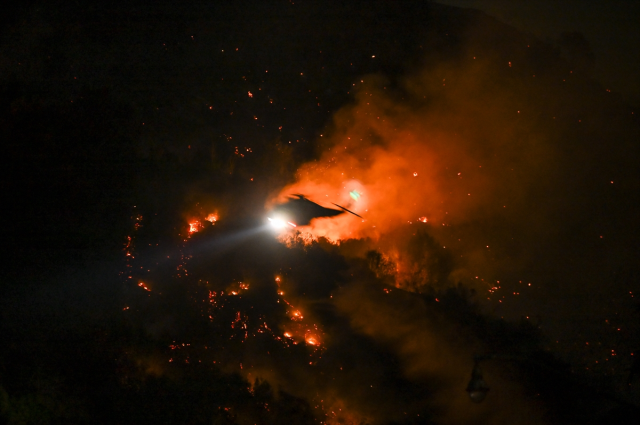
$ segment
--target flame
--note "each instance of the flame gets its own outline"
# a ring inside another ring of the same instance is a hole
[[[318,346],[320,345],[320,341],[317,335],[313,334],[309,334],[305,335],[305,342],[310,345],[314,346]]]
[[[229,285],[228,285],[226,289],[225,290],[226,293],[230,295],[238,295],[242,293],[244,291],[248,290],[250,285],[248,283],[242,282],[235,282]]]
[[[502,160],[493,154],[500,148],[509,147],[508,157],[527,158],[518,151],[528,147],[510,144],[510,133],[495,130],[495,111],[491,109],[478,109],[476,104],[461,102],[456,96],[466,95],[463,90],[478,86],[477,75],[468,76],[458,92],[431,91],[429,75],[415,75],[406,79],[407,93],[420,101],[431,94],[433,103],[418,109],[412,102],[398,102],[386,89],[387,84],[372,77],[362,83],[355,94],[356,102],[341,109],[334,116],[330,134],[324,134],[318,143],[322,146],[322,154],[318,160],[304,164],[298,169],[295,181],[281,190],[270,202],[283,202],[290,194],[303,193],[311,200],[329,208],[333,202],[362,216],[364,220],[347,213],[332,217],[315,219],[302,229],[315,237],[325,237],[335,241],[360,238],[378,239],[418,220],[423,223],[444,223],[445,227],[467,222],[472,217],[490,212],[496,195],[506,196],[516,192],[520,182],[513,179],[505,181],[501,170],[489,173],[490,167]],[[456,103],[459,109],[443,111],[437,107],[448,102]],[[493,134],[492,146],[485,144],[486,134]]]
[[[377,92],[372,86],[361,90],[357,95],[359,103],[355,106],[345,108],[335,116],[336,130],[332,136],[323,141],[331,144],[318,161],[305,164],[298,170],[296,182],[284,188],[273,202],[281,202],[291,193],[303,193],[310,199],[324,206],[331,207],[332,203],[340,205],[362,216],[364,220],[347,213],[334,217],[316,219],[304,229],[316,237],[323,236],[335,241],[353,238],[371,238],[375,240],[383,233],[388,232],[420,216],[418,209],[435,219],[444,215],[441,206],[446,197],[439,183],[443,167],[437,147],[447,144],[446,138],[422,128],[399,131],[404,118],[401,113],[391,117],[385,116],[385,108],[389,106],[385,94]],[[412,116],[411,112],[407,109],[405,116]],[[380,100],[372,102],[370,95]],[[371,143],[380,139],[382,143]]]
[[[492,76],[445,68],[436,72],[450,72],[460,77],[460,86],[445,92],[433,85],[431,72],[406,77],[404,95],[410,98],[403,102],[385,89],[386,83],[371,76],[357,88],[354,104],[344,107],[335,114],[327,132],[318,141],[321,151],[320,157],[299,167],[294,181],[267,202],[282,203],[292,194],[303,194],[312,201],[331,209],[335,203],[360,215],[363,219],[347,213],[332,217],[313,219],[309,226],[298,226],[295,232],[281,236],[279,240],[289,246],[323,237],[334,243],[351,239],[364,239],[378,244],[375,249],[390,257],[395,248],[399,253],[394,260],[398,282],[418,273],[403,245],[418,223],[444,249],[450,250],[452,245],[464,254],[453,272],[457,281],[471,282],[471,276],[490,269],[489,254],[480,250],[478,241],[489,237],[485,228],[473,227],[474,233],[466,241],[454,236],[453,230],[488,220],[501,220],[505,213],[503,199],[512,199],[512,212],[524,206],[525,194],[534,187],[545,163],[558,157],[549,143],[514,142],[510,118],[500,115],[511,100],[501,99],[490,108],[474,99],[466,101],[469,89],[491,102],[494,97],[481,84]],[[537,228],[542,228],[545,219],[530,220]],[[531,130],[518,127],[519,131]]]
[[[189,237],[205,228],[205,222],[209,222],[213,225],[215,225],[219,218],[218,212],[216,211],[210,213],[205,215],[201,210],[199,213],[191,213],[191,217],[187,221],[189,227],[187,231]],[[195,209],[198,209],[197,205]],[[199,208],[202,210],[202,207]]]
[[[188,232],[190,236],[191,235],[197,232],[203,228],[203,227],[202,223],[198,220],[193,220],[193,221],[188,222],[189,226]]]

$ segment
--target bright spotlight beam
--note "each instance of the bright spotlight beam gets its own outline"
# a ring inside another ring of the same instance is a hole
[[[259,233],[268,231],[270,227],[268,223],[257,226],[252,226],[238,231],[234,231],[205,240],[191,240],[186,250],[192,255],[217,255],[259,234]],[[160,262],[168,261],[169,258],[175,258],[179,251],[173,250],[160,255]]]
[[[267,217],[271,226],[275,229],[279,230],[284,228],[288,225],[294,228],[297,227],[296,224],[292,223],[293,222],[283,220],[283,219]]]
[[[215,254],[230,248],[250,238],[255,235],[268,229],[268,225],[264,225],[253,227],[240,231],[231,233],[227,235],[215,238],[201,245],[196,251],[206,251],[207,254]]]
[[[281,229],[285,227],[287,225],[286,224],[283,220],[279,219],[273,219],[269,217],[268,219],[270,223],[271,226],[275,229]]]

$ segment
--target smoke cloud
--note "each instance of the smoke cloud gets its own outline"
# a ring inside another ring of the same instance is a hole
[[[561,58],[551,56],[548,47],[520,36],[493,51],[475,40],[487,37],[485,26],[471,29],[460,57],[434,62],[394,83],[378,75],[367,75],[353,85],[354,102],[338,112],[320,139],[320,158],[299,168],[296,181],[281,190],[278,199],[297,192],[330,208],[332,202],[346,207],[365,217],[363,221],[347,213],[336,218],[316,219],[307,230],[316,237],[326,237],[334,241],[356,238],[371,240],[397,267],[399,281],[415,278],[422,267],[411,255],[410,237],[420,233],[429,235],[431,253],[453,264],[450,276],[422,276],[422,284],[463,283],[487,290],[501,280],[528,280],[539,275],[526,272],[543,259],[567,257],[556,249],[561,246],[598,242],[597,227],[603,225],[603,204],[594,205],[595,201],[611,200],[613,180],[637,158],[637,148],[631,144],[632,134],[638,133],[630,118],[623,118],[624,110],[584,76],[577,76]]]

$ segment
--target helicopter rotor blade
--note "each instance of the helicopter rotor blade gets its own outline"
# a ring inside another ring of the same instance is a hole
[[[349,210],[346,208],[334,203],[331,203],[334,205],[340,208],[345,211],[350,213],[360,218],[364,218],[363,217],[354,212]]]

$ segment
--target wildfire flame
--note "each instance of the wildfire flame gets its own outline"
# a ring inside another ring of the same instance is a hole
[[[328,205],[335,203],[363,216],[366,220],[361,220],[350,214],[344,214],[334,217],[316,219],[304,229],[316,237],[323,236],[335,241],[354,238],[367,238],[378,239],[381,235],[409,222],[414,217],[419,217],[418,210],[425,211],[435,219],[445,212],[439,210],[445,193],[437,184],[442,167],[435,149],[427,143],[428,131],[398,132],[399,124],[389,117],[385,121],[369,118],[384,115],[384,99],[378,107],[370,101],[370,90],[357,96],[366,103],[342,110],[337,119],[338,127],[329,141],[334,146],[325,151],[319,161],[305,164],[298,170],[297,181],[283,189],[275,202],[280,202],[292,193],[303,193],[315,202]],[[371,133],[385,141],[385,145],[371,143]],[[384,94],[372,93],[376,96],[384,97]]]
[[[248,283],[240,282],[235,282],[231,284],[225,289],[225,290],[227,294],[232,295],[238,295],[245,291],[249,289],[249,285]]]
[[[190,222],[189,223],[189,230],[188,231],[189,235],[193,235],[192,234],[197,232],[203,228],[203,227],[202,223],[198,220],[194,220]]]
[[[307,335],[305,338],[305,342],[310,345],[315,346],[319,345],[319,341],[316,336],[312,335]]]

